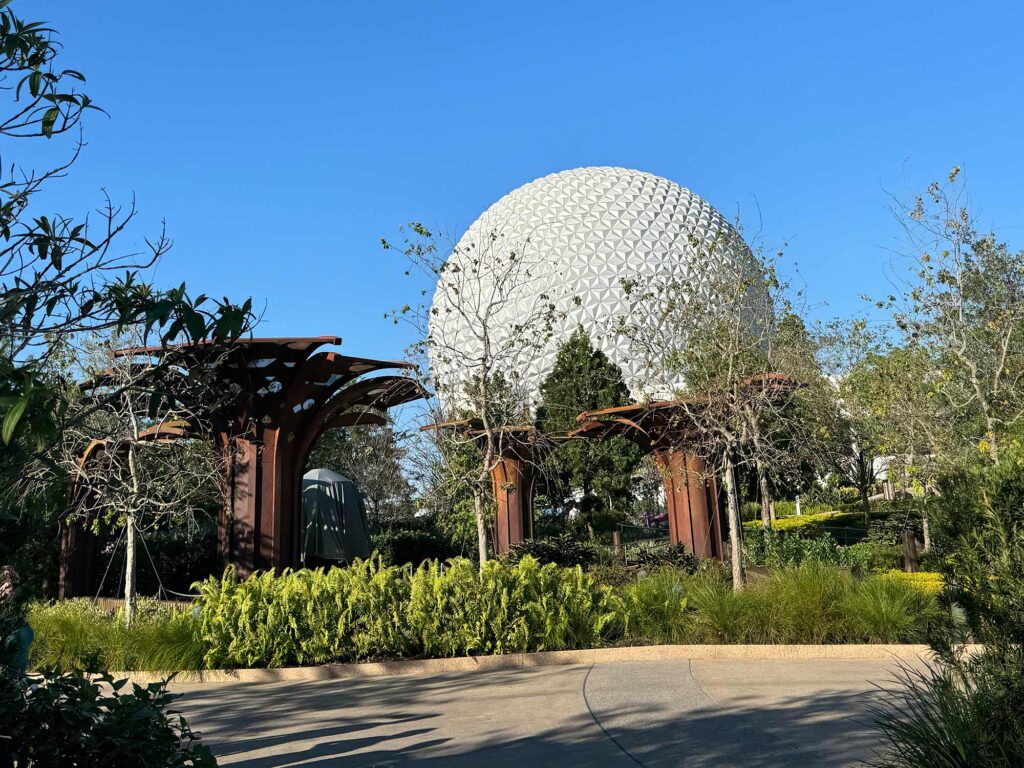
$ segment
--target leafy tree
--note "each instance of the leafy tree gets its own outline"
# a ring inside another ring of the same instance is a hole
[[[478,554],[481,564],[488,559],[488,529],[494,507],[490,476],[511,436],[509,428],[528,424],[530,405],[522,377],[551,335],[557,309],[548,296],[538,293],[531,308],[518,308],[517,322],[511,326],[502,319],[519,287],[530,282],[545,265],[525,256],[530,241],[513,241],[500,229],[484,233],[477,242],[456,244],[450,249],[440,248],[432,231],[415,222],[404,231],[404,240],[400,247],[382,239],[384,250],[399,250],[415,272],[424,275],[436,286],[433,304],[408,305],[387,316],[413,325],[421,339],[409,353],[425,361],[419,372],[431,371],[424,383],[440,395],[427,416],[433,424],[473,418],[478,426],[470,433],[464,432],[436,438],[435,451],[447,450],[459,443],[471,443],[479,448],[480,463],[456,481],[470,488],[476,520]],[[442,315],[458,317],[461,333],[449,333],[447,324],[440,321]],[[463,466],[458,462],[446,462],[442,454],[441,462],[449,471]],[[447,375],[436,375],[442,369]]]
[[[821,375],[813,355],[795,345],[791,318],[798,315],[787,285],[777,278],[774,256],[752,252],[732,229],[711,241],[693,240],[702,255],[694,260],[685,279],[639,276],[622,279],[629,305],[616,330],[627,338],[637,359],[646,364],[650,387],[670,390],[676,400],[680,431],[688,436],[682,448],[702,456],[711,472],[725,480],[734,589],[741,589],[745,582],[741,541],[740,493],[737,476],[738,469],[791,471],[794,466],[785,448],[795,440],[811,446],[818,437],[813,423],[801,418],[816,402],[805,394],[821,392],[821,387],[808,388],[801,385]],[[802,409],[793,407],[801,399],[806,401]]]
[[[120,531],[126,543],[125,566],[125,618],[130,624],[134,611],[139,556],[138,537],[151,530],[183,525],[194,530],[196,519],[218,508],[222,497],[222,458],[201,435],[209,431],[210,417],[229,395],[212,373],[216,368],[184,370],[146,352],[150,340],[144,327],[136,327],[128,333],[92,340],[83,346],[90,355],[80,364],[86,377],[67,398],[71,425],[62,431],[60,444],[42,460],[25,466],[26,478],[45,488],[52,481],[51,462],[55,462],[72,483],[66,514],[98,529],[106,525]]]
[[[762,526],[769,529],[775,520],[775,498],[783,490],[800,493],[814,486],[817,477],[825,475],[832,469],[827,457],[833,454],[837,439],[836,394],[821,363],[822,338],[808,328],[800,314],[790,312],[779,316],[771,338],[767,340],[766,348],[776,372],[784,372],[798,386],[792,396],[781,398],[773,407],[763,409],[753,435],[763,441],[770,440],[772,445],[762,445],[751,466],[761,504]]]
[[[472,481],[483,459],[477,445],[450,434],[434,433],[425,459],[424,492],[421,498],[422,508],[434,517],[438,529],[447,539],[455,550],[467,557],[479,556],[476,508],[477,486]],[[496,505],[492,496],[485,496],[485,518],[491,520],[496,513]]]
[[[889,421],[888,405],[894,394],[893,368],[889,365],[887,356],[892,347],[884,333],[874,330],[862,320],[850,322],[833,322],[825,332],[826,364],[837,396],[836,430],[841,436],[831,455],[833,466],[844,480],[857,488],[866,522],[870,513],[870,494],[876,480],[876,474],[896,439]]]
[[[577,511],[588,527],[606,527],[610,522],[623,516],[631,501],[632,476],[642,458],[640,450],[625,438],[615,437],[604,441],[574,440],[563,444],[547,463],[558,479],[557,488],[561,489],[560,507]],[[633,401],[619,368],[602,352],[594,348],[585,331],[580,327],[559,347],[553,367],[541,386],[541,399],[536,418],[538,429],[547,434],[566,433],[577,426],[575,418],[580,412],[628,404]]]
[[[1024,251],[1012,251],[992,233],[978,233],[968,205],[968,194],[958,166],[954,168],[945,183],[935,182],[910,205],[895,203],[895,211],[903,223],[911,251],[911,274],[900,296],[890,296],[878,304],[892,309],[895,324],[910,342],[925,349],[934,366],[928,381],[944,408],[953,413],[955,443],[952,447],[959,453],[979,451],[998,464],[1003,440],[1012,429],[1024,420]]]
[[[245,331],[250,319],[250,302],[214,301],[205,296],[190,297],[184,285],[170,290],[157,290],[142,277],[172,246],[164,231],[147,241],[143,251],[117,250],[122,234],[136,215],[134,201],[124,207],[107,198],[96,215],[77,218],[41,210],[37,199],[52,181],[68,174],[82,149],[81,120],[87,112],[98,109],[89,96],[79,90],[86,78],[78,71],[59,67],[61,45],[56,30],[42,22],[25,21],[12,9],[10,0],[1,0],[0,5],[0,88],[8,98],[6,115],[0,114],[0,135],[9,140],[54,140],[63,135],[78,133],[78,140],[71,146],[66,160],[55,167],[34,170],[10,161],[0,173],[0,464],[10,466],[42,451],[57,438],[66,415],[61,391],[47,374],[47,361],[65,342],[85,332],[124,327],[137,323],[158,329],[161,342],[235,337]]]
[[[845,388],[856,411],[870,424],[871,441],[889,480],[896,480],[916,491],[922,499],[921,510],[926,549],[931,549],[927,509],[922,497],[927,488],[933,485],[944,465],[948,470],[949,423],[943,400],[936,396],[932,361],[924,349],[917,345],[900,347],[894,346],[867,357],[851,374]],[[867,503],[866,492],[861,488],[862,503]],[[865,407],[871,408],[870,414],[863,414]]]

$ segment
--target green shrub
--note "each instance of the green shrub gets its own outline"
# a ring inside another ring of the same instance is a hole
[[[688,552],[684,545],[676,544],[666,541],[639,541],[626,546],[625,551],[625,558],[629,564],[639,566],[647,570],[669,567],[676,568],[688,573],[693,573],[697,570],[700,560]]]
[[[199,634],[208,645],[204,663],[211,668],[229,667],[307,665],[366,658],[405,656],[413,651],[413,643],[407,632],[402,607],[408,603],[410,586],[406,568],[386,565],[378,555],[342,568],[257,573],[242,582],[229,567],[220,581],[212,578],[200,585]]]
[[[801,501],[801,516],[809,516],[829,513],[837,510],[838,505],[828,503]],[[745,521],[753,521],[761,524],[761,506],[759,501],[746,501],[741,506],[741,519]],[[776,515],[778,519],[796,516],[796,500],[777,500],[774,502]]]
[[[776,568],[791,567],[806,563],[817,563],[850,568],[858,573],[868,573],[888,571],[902,564],[903,556],[901,547],[870,539],[846,546],[839,546],[831,535],[816,535],[816,531],[798,527],[782,530],[777,527],[771,530],[759,529],[744,532],[744,549],[748,562],[753,565]]]
[[[146,558],[144,567],[137,568],[136,583],[139,594],[157,594],[160,586],[183,593],[188,592],[191,584],[221,570],[218,566],[216,512],[210,516],[198,518],[196,528],[179,524],[167,529],[148,530],[145,535],[145,547],[153,561],[152,567]],[[108,566],[110,574],[124,573],[125,547],[114,548],[112,540],[106,543],[113,549]],[[108,582],[103,594],[115,596],[120,585],[117,579]]]
[[[517,563],[528,555],[542,564],[549,563],[564,567],[582,566],[586,567],[598,561],[598,554],[594,546],[579,540],[567,532],[554,537],[525,539],[512,545],[506,559],[511,563]]]
[[[923,539],[923,528],[920,505],[921,501],[911,501],[877,502],[873,509],[873,513],[885,512],[886,516],[873,517],[868,533],[868,538],[873,541],[893,545],[898,545],[902,543],[904,533],[909,531],[918,540]]]
[[[637,570],[625,567],[623,563],[619,561],[614,563],[594,565],[587,569],[587,573],[592,577],[597,584],[612,587],[620,587],[631,583],[637,579]]]
[[[932,596],[938,596],[944,591],[944,580],[941,573],[922,571],[911,573],[896,569],[892,569],[881,574],[881,578],[910,585]]]
[[[786,531],[799,530],[808,534],[813,532],[824,533],[820,530],[826,527],[842,527],[857,522],[854,516],[846,513],[829,511],[828,512],[780,518],[775,521],[773,529],[777,531]],[[762,524],[760,520],[743,523],[744,531],[752,531],[763,530]]]
[[[999,466],[984,467],[944,478],[940,484],[941,496],[935,500],[934,529],[943,549],[942,566],[947,588],[946,598],[962,608],[974,641],[988,645],[1024,646],[1024,446],[1014,440]],[[942,638],[941,645],[946,647],[957,638]]]
[[[423,561],[432,559],[443,560],[458,554],[449,542],[434,525],[419,520],[377,528],[371,531],[371,541],[374,551],[378,553],[386,563],[397,565],[410,564],[417,567]]]
[[[200,631],[209,646],[205,662],[211,667],[275,666],[423,655],[440,656],[531,651],[585,646],[597,643],[611,618],[607,588],[598,587],[580,568],[563,569],[525,557],[517,564],[489,560],[481,569],[465,559],[424,563],[410,575],[407,569],[384,565],[377,557],[345,568],[258,574],[240,582],[229,569],[222,581],[210,580],[202,585]]]
[[[107,673],[94,679],[80,672],[63,673],[51,670],[33,679],[0,671],[0,723],[4,724],[3,739],[0,743],[0,760],[4,765],[25,766],[109,766],[113,768],[134,768],[141,766],[215,767],[217,763],[209,749],[199,743],[183,718],[168,710],[173,697],[166,689],[166,681],[145,686],[133,685],[129,692],[124,692],[125,680],[116,681]]]
[[[809,516],[823,514],[836,511],[835,505],[824,503],[815,503],[801,502],[801,516]],[[787,518],[796,516],[796,502],[788,500],[777,500],[775,503],[776,514],[777,518]]]
[[[514,565],[490,560],[479,569],[468,560],[454,560],[443,566],[437,563],[424,564],[413,576],[408,616],[409,627],[418,642],[419,653],[429,656],[446,656],[511,653],[593,646],[600,642],[605,629],[613,617],[607,589],[597,587],[592,579],[579,568],[559,568],[551,563],[542,565],[528,555]]]
[[[845,486],[838,489],[839,505],[860,505],[862,502],[861,495],[859,489],[851,486]]]
[[[938,622],[930,640],[940,662],[924,672],[904,671],[901,689],[891,692],[875,714],[886,747],[877,764],[897,768],[928,768],[939,766],[1024,766],[1024,590],[1024,447],[1018,439],[1005,441],[998,465],[988,464],[952,474],[940,480],[940,493],[931,511],[936,541],[940,542],[944,587],[941,597],[959,620]],[[961,644],[967,638],[984,645],[974,656],[962,652]]]
[[[855,573],[872,573],[889,571],[901,565],[903,558],[902,547],[888,544],[869,539],[844,547],[838,547],[837,552],[837,563],[845,567],[850,567]]]
[[[744,539],[744,549],[747,560],[751,565],[780,568],[797,566],[805,562],[836,565],[840,563],[839,547],[831,537],[806,537],[800,534],[799,530],[789,533],[782,531],[761,529],[745,532]]]

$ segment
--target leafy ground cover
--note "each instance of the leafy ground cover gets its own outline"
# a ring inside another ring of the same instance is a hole
[[[128,686],[126,680],[117,680],[105,673],[95,677],[75,672],[45,671],[42,678],[18,676],[0,666],[0,722],[4,723],[4,737],[0,742],[0,764],[15,766],[108,766],[115,768],[142,766],[165,766],[201,768],[215,768],[217,763],[211,751],[201,744],[182,716],[170,708],[176,696],[168,692],[165,682]]]
[[[941,613],[932,589],[895,575],[856,577],[837,568],[811,563],[760,577],[742,592],[734,592],[720,569],[661,567],[637,578],[602,580],[578,567],[564,568],[525,556],[517,562],[490,561],[482,570],[468,560],[429,561],[413,572],[373,558],[344,569],[267,572],[242,581],[230,571],[201,585],[202,596],[193,612],[148,608],[131,627],[85,602],[34,606],[29,617],[37,638],[31,650],[35,667],[57,664],[70,669],[98,663],[105,667],[160,670],[305,665],[389,658],[465,656],[650,643],[787,643],[918,642]]]

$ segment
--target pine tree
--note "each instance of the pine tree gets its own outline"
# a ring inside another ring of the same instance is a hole
[[[626,439],[616,437],[605,441],[574,440],[563,444],[551,459],[550,466],[557,479],[549,493],[550,500],[566,510],[576,510],[583,522],[592,528],[607,529],[623,518],[630,505],[632,477],[642,458],[640,450]],[[619,406],[633,401],[619,369],[604,353],[596,349],[583,329],[578,328],[559,348],[553,368],[541,386],[542,401],[537,410],[537,427],[548,434],[566,433],[577,427],[575,416],[584,411]]]

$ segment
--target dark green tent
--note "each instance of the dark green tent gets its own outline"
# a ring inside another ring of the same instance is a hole
[[[327,469],[314,469],[304,475],[302,481],[302,509],[303,521],[302,562],[308,565],[343,562],[350,562],[356,558],[366,558],[371,554],[368,525],[363,500],[354,483],[340,474]]]

